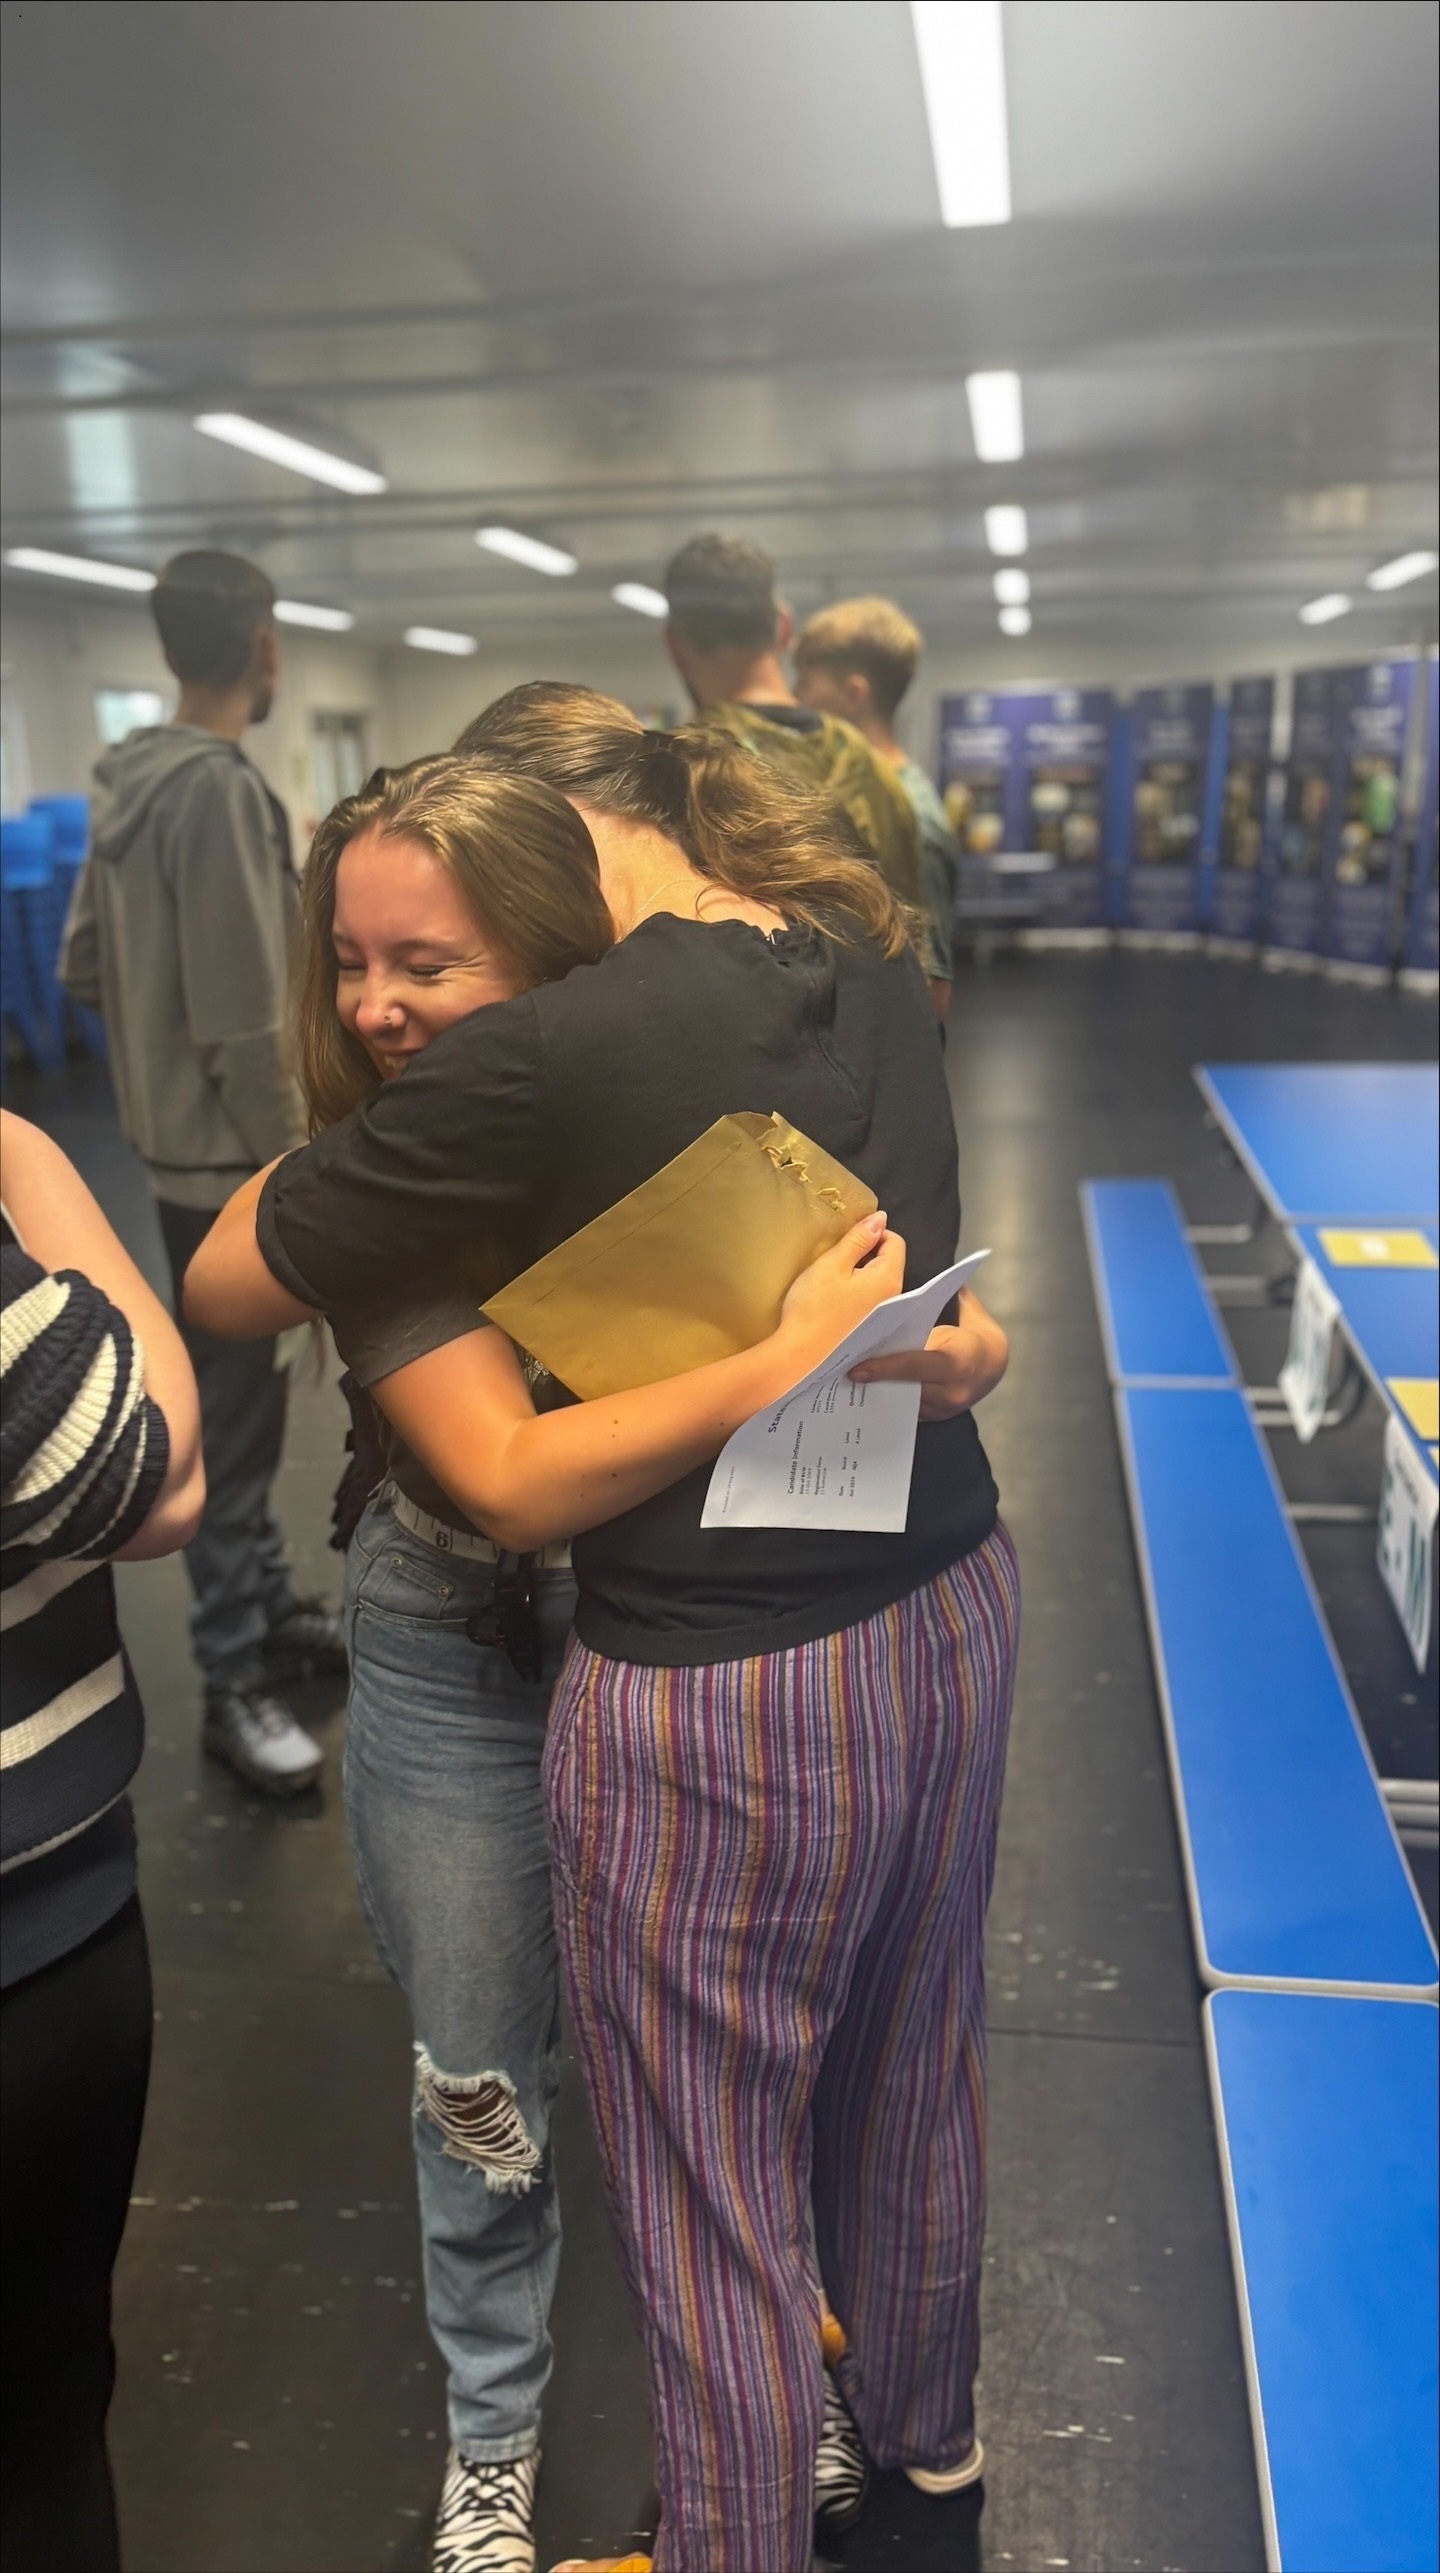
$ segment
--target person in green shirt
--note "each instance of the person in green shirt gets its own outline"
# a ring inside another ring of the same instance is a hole
[[[924,644],[920,629],[892,602],[879,597],[864,597],[827,606],[808,621],[795,642],[796,695],[801,705],[847,722],[858,730],[910,800],[919,833],[925,896],[939,969],[932,988],[941,1020],[948,1013],[953,975],[953,920],[960,852],[933,782],[895,735],[895,717],[912,680]]]
[[[842,806],[898,898],[920,917],[915,943],[932,988],[940,974],[913,806],[889,764],[843,713],[801,703],[787,678],[783,660],[793,632],[792,612],[776,597],[774,567],[764,552],[742,539],[706,533],[691,539],[673,558],[663,577],[669,613],[664,635],[667,649],[702,721],[722,728],[763,757],[828,793]]]

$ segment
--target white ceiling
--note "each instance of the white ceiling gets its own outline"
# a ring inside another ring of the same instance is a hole
[[[993,630],[981,510],[1001,497],[1029,507],[1037,642],[1121,644],[1194,633],[1196,654],[1293,631],[1297,604],[1435,536],[1436,14],[1430,0],[1007,0],[1005,27],[1016,215],[1009,227],[947,234],[940,226],[908,10],[899,0],[66,0],[62,0],[4,6],[4,538],[156,565],[181,544],[220,541],[255,553],[288,595],[352,607],[364,638],[390,642],[412,620],[461,626],[490,642],[627,625],[609,585],[657,578],[669,551],[700,524],[756,535],[800,607],[862,587],[898,593],[936,637]],[[380,463],[389,493],[350,501],[200,438],[188,424],[200,407],[247,409],[330,436]],[[1018,468],[975,461],[962,383],[970,369],[1014,365],[1023,372],[1028,454]],[[473,528],[496,518],[563,543],[582,560],[578,578],[553,582],[477,552]],[[1433,611],[1434,579],[1397,595],[1404,615]]]

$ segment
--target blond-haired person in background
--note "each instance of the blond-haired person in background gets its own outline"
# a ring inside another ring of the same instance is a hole
[[[925,645],[920,629],[896,604],[878,596],[833,603],[805,624],[795,644],[795,693],[801,705],[845,720],[861,733],[879,759],[894,772],[913,809],[919,835],[925,898],[932,922],[936,971],[930,975],[932,997],[942,1024],[949,1011],[953,977],[953,914],[960,852],[932,780],[899,741],[893,725]]]

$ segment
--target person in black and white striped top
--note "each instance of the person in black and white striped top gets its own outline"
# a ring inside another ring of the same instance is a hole
[[[0,2211],[6,2296],[0,2351],[7,2432],[0,2469],[0,2549],[19,2573],[60,2565],[104,2573],[120,2560],[103,2430],[115,2369],[109,2331],[110,2279],[131,2188],[148,2074],[152,2003],[127,1786],[142,1754],[143,1713],[117,1623],[111,1559],[168,1553],[192,1536],[203,1502],[198,1399],[180,1338],[63,1153],[32,1126],[0,1111],[0,1385],[5,1403],[0,1433],[0,1760],[4,1789],[0,1844]]]

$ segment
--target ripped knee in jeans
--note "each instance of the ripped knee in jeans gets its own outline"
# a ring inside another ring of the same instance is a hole
[[[506,2074],[495,2070],[464,2077],[441,2072],[422,2045],[416,2047],[416,2107],[439,2133],[444,2154],[481,2172],[487,2187],[497,2193],[524,2193],[534,2185],[541,2169],[542,2153],[530,2136],[520,2111],[515,2086]]]

